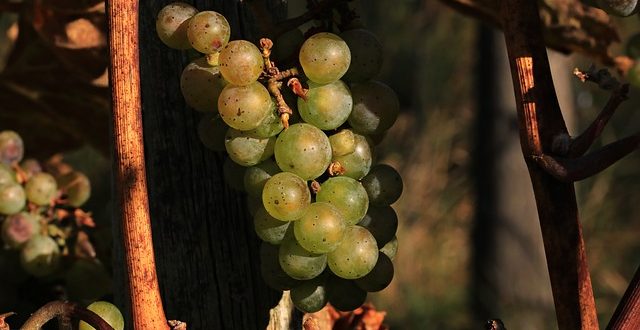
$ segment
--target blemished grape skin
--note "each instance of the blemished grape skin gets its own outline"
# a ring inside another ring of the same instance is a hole
[[[3,163],[7,165],[10,165],[21,161],[24,155],[24,144],[22,139],[19,134],[14,131],[9,130],[0,131],[0,163]]]
[[[311,202],[311,195],[306,183],[302,178],[292,173],[287,172],[283,172],[275,175],[268,179],[263,189],[262,197],[263,205],[270,215],[283,221],[293,221],[301,218]]]
[[[230,36],[230,27],[228,22],[224,16],[214,11],[204,11],[198,13],[192,17],[189,21],[187,32],[187,36],[192,47],[201,53],[208,54],[219,52],[228,44]]]
[[[80,207],[91,197],[91,185],[87,176],[79,171],[73,171],[57,178],[57,184],[63,195],[66,195],[66,202],[73,207]]]
[[[218,66],[210,66],[205,57],[193,61],[185,67],[181,74],[180,85],[181,91],[186,103],[194,109],[201,112],[216,112],[218,108],[218,98],[227,83],[222,77]]]
[[[299,244],[307,251],[318,254],[328,253],[336,249],[338,245],[342,241],[346,227],[344,219],[340,211],[336,207],[329,203],[321,202],[311,203],[304,215],[298,220],[294,222],[294,235]]]
[[[362,277],[369,273],[373,268],[377,262],[379,251],[374,236],[366,229],[356,225],[347,228],[343,239],[340,245],[333,251],[327,254],[327,260],[330,270],[337,276],[347,279],[354,279]]]
[[[356,143],[354,152],[341,156],[333,157],[333,161],[339,162],[346,171],[342,175],[358,180],[368,174],[370,170],[372,162],[372,154],[370,145],[365,137],[358,134],[354,134],[355,143]]]
[[[324,277],[320,275],[319,277],[303,282],[298,286],[291,289],[291,298],[296,308],[305,313],[313,313],[322,309],[327,304],[327,296],[325,288]]]
[[[331,161],[331,149],[328,137],[318,128],[309,124],[303,123],[298,123],[291,126],[280,134],[277,139],[274,152],[276,161],[279,167],[284,171],[295,173],[302,178],[306,180],[311,180],[317,178],[325,172]]]
[[[392,207],[388,206],[376,206],[370,205],[366,214],[362,220],[357,224],[368,229],[376,240],[379,248],[382,248],[395,237],[398,225],[398,218],[396,213]]]
[[[2,226],[1,230],[2,240],[8,247],[15,249],[21,248],[31,237],[39,232],[41,227],[37,216],[31,214],[26,212],[19,212],[21,213],[14,214],[7,217],[2,221]]]
[[[263,241],[260,247],[260,268],[262,277],[271,288],[282,291],[291,289],[302,284],[302,281],[294,279],[285,273],[282,269],[279,262],[279,246],[270,244]]]
[[[365,215],[367,211],[369,203],[367,194],[363,186],[356,180],[349,177],[340,176],[330,178],[321,185],[320,190],[316,195],[316,201],[329,203],[336,207],[343,216],[346,225],[353,225],[359,222]]]
[[[205,147],[211,150],[221,152],[226,151],[225,144],[225,137],[226,133],[229,128],[219,115],[214,113],[206,113],[200,120],[197,128],[197,132],[199,139]]]
[[[356,143],[354,133],[348,129],[344,129],[328,137],[331,145],[333,157],[343,156],[351,153],[355,151]]]
[[[369,81],[352,85],[351,89],[354,105],[348,121],[354,132],[361,134],[379,134],[384,132],[390,128],[395,122],[398,116],[400,107],[398,98],[395,92],[388,86],[380,82],[371,80]]]
[[[10,215],[18,212],[24,208],[26,204],[26,196],[25,192],[23,188],[20,184],[14,183],[10,183],[0,186],[0,214]]]
[[[370,172],[362,179],[362,184],[367,192],[370,201],[372,205],[380,205],[378,206],[390,205],[397,201],[401,195],[403,190],[403,183],[400,174],[391,166],[384,164],[377,164],[371,168]]]
[[[192,6],[188,4],[180,2],[174,2],[162,8],[158,14],[156,21],[156,31],[159,37],[164,44],[171,48],[178,49],[188,49],[192,47],[187,36],[187,31],[189,23],[189,19],[199,12],[198,10]]]
[[[20,254],[20,259],[22,267],[27,273],[37,277],[41,277],[49,275],[56,271],[59,265],[60,257],[60,251],[56,242],[51,237],[42,235],[34,235],[23,247]]]
[[[281,171],[273,159],[268,159],[263,162],[254,166],[247,168],[244,175],[243,181],[245,190],[249,196],[257,198],[261,198],[263,189],[265,184],[267,180]]]
[[[253,43],[245,40],[234,40],[224,47],[220,53],[219,59],[220,71],[225,79],[232,84],[241,86],[250,84],[256,81],[263,71],[264,65],[264,60],[260,51]]]
[[[305,99],[299,97],[297,102],[300,115],[304,121],[313,125],[323,130],[333,130],[345,123],[351,112],[353,106],[353,102],[350,91],[344,82],[339,80],[326,84],[319,84],[309,81],[309,88]]]
[[[337,310],[345,312],[352,311],[361,306],[365,301],[367,296],[367,292],[358,287],[353,280],[349,280],[334,276],[328,276],[326,283],[326,287],[328,302]]]
[[[42,172],[35,175],[28,180],[25,186],[25,192],[28,200],[33,203],[40,206],[49,205],[56,196],[58,187],[55,178],[50,174]]]
[[[114,305],[108,302],[104,301],[95,301],[86,308],[97,314],[110,325],[116,330],[124,330],[124,319],[122,314],[118,308]],[[84,321],[80,321],[78,330],[96,330]]]
[[[334,34],[326,32],[322,32],[314,35],[307,39],[301,47],[299,55],[299,61],[306,76],[312,81],[319,84],[325,84],[333,82],[339,79],[346,73],[351,61],[351,55],[347,44],[338,36]]]
[[[231,159],[238,164],[242,166],[253,166],[272,156],[276,139],[275,137],[269,138],[261,138],[250,135],[248,132],[229,128],[225,137],[225,147]]]
[[[265,87],[257,81],[245,86],[227,85],[222,91],[218,99],[218,110],[222,118],[227,125],[238,130],[247,131],[257,128],[265,119],[273,109],[274,105],[269,93]]]
[[[382,66],[383,60],[383,54],[382,45],[374,34],[367,30],[363,29],[355,29],[342,32],[340,36],[347,44],[351,53],[351,62],[348,70],[344,75],[343,79],[350,82],[359,82],[368,80],[374,78],[379,72]]]
[[[356,284],[362,289],[368,292],[377,292],[386,288],[392,281],[394,274],[394,267],[390,258],[384,254],[380,254],[376,265],[370,273],[361,278],[354,280]]]
[[[321,274],[327,266],[327,254],[315,254],[308,251],[301,247],[295,238],[293,234],[286,235],[281,244],[279,250],[279,259],[280,265],[284,271],[286,273],[294,279],[303,280],[309,280]]]
[[[281,221],[269,215],[267,211],[263,207],[256,212],[254,219],[254,227],[255,231],[259,238],[268,243],[276,245],[281,243],[289,226],[290,226],[290,222]]]

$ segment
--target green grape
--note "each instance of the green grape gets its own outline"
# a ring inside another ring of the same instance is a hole
[[[279,166],[282,170],[294,173],[306,180],[312,180],[323,174],[331,162],[331,149],[328,137],[318,128],[305,123],[299,123],[291,126],[280,134],[276,140],[275,151],[275,159]]]
[[[290,222],[282,221],[270,216],[264,208],[260,208],[256,213],[254,217],[254,227],[255,231],[260,238],[264,241],[273,244],[279,244],[281,243],[290,224]]]
[[[211,150],[221,152],[226,151],[225,144],[225,136],[229,127],[226,124],[217,114],[211,113],[207,113],[199,121],[197,129],[198,137],[205,147]]]
[[[321,202],[311,203],[302,218],[294,222],[294,231],[295,237],[299,244],[306,250],[313,253],[320,254],[331,252],[337,248],[343,238],[346,226],[345,221],[342,214],[336,207],[329,203]]]
[[[68,204],[74,207],[80,207],[91,197],[91,185],[87,176],[80,172],[76,171],[72,171],[57,178],[57,184],[63,194],[66,195],[66,199]]]
[[[343,156],[351,153],[355,151],[356,143],[354,134],[350,129],[344,129],[334,134],[329,137],[330,145],[331,143],[332,155],[334,157]]]
[[[361,134],[378,134],[382,133],[391,127],[395,122],[398,116],[400,107],[398,98],[395,92],[389,86],[377,81],[368,81],[363,83],[354,84],[351,89],[354,105],[348,121],[354,131]]]
[[[401,195],[403,190],[403,183],[400,174],[391,166],[384,164],[377,164],[371,168],[370,172],[362,179],[362,184],[367,192],[371,204],[376,205],[390,205],[397,201]]]
[[[33,203],[40,206],[49,205],[54,198],[56,197],[58,188],[57,182],[53,176],[47,173],[42,172],[35,175],[28,180],[25,186],[25,192],[28,200]]]
[[[394,275],[394,268],[391,260],[386,254],[380,254],[377,263],[370,273],[361,278],[354,280],[355,283],[362,289],[368,292],[377,292],[386,288],[391,282]]]
[[[307,39],[301,47],[299,55],[299,61],[306,76],[314,82],[321,84],[325,84],[333,82],[339,79],[346,73],[351,61],[351,55],[346,42],[336,35],[328,32],[322,32],[314,35]]]
[[[268,179],[264,186],[262,196],[263,205],[270,215],[280,220],[287,221],[297,220],[303,216],[306,209],[310,204],[311,198],[310,192],[305,181],[297,175],[287,172],[283,172],[274,175]]]
[[[303,32],[296,28],[288,31],[283,34],[276,39],[273,47],[271,57],[274,61],[279,62],[285,61],[293,58],[293,56],[297,54],[304,40]]]
[[[273,159],[268,159],[263,162],[254,166],[247,168],[245,172],[243,180],[244,184],[245,191],[252,197],[261,198],[264,186],[268,179],[281,171]]]
[[[246,166],[253,166],[272,156],[274,149],[274,145],[276,142],[276,137],[268,138],[262,138],[256,137],[245,131],[240,131],[229,127],[225,139],[225,146],[230,158],[239,165]],[[240,176],[240,180],[244,179]]]
[[[16,183],[16,181],[15,172],[8,166],[3,163],[0,162],[0,186],[10,183]]]
[[[640,33],[636,33],[629,38],[626,45],[626,52],[628,56],[635,59],[640,58]]]
[[[276,290],[284,291],[300,285],[302,282],[291,277],[282,270],[279,260],[279,246],[273,245],[262,241],[260,248],[260,268],[262,277],[268,286]]]
[[[2,240],[9,248],[17,249],[21,248],[31,237],[39,232],[41,227],[38,217],[26,212],[21,212],[6,217],[2,224],[1,232]]]
[[[286,273],[294,279],[303,280],[311,279],[321,274],[327,266],[327,255],[323,254],[315,254],[308,251],[301,247],[295,238],[293,234],[286,235],[281,244],[279,250],[279,259],[280,265],[284,271]]]
[[[42,235],[34,235],[23,247],[20,253],[20,259],[23,269],[29,274],[38,277],[43,277],[51,274],[57,270],[60,260],[60,251],[56,242],[51,237]]]
[[[328,264],[331,271],[338,276],[347,279],[354,279],[362,277],[370,272],[377,262],[379,251],[374,236],[366,229],[359,226],[352,226],[347,228],[342,242],[336,249],[328,254]]]
[[[205,11],[195,14],[189,21],[187,31],[187,36],[192,47],[201,53],[208,54],[219,52],[228,44],[230,36],[230,27],[228,22],[224,16],[214,11]]]
[[[343,82],[338,80],[331,83],[323,84],[319,84],[309,81],[309,88],[306,101],[300,97],[297,101],[300,115],[304,121],[313,125],[323,130],[333,130],[345,123],[351,112],[353,105],[353,101],[348,86]]]
[[[6,130],[4,131],[0,131],[0,162],[9,165],[19,162],[22,160],[24,153],[24,146],[23,141],[19,134],[13,131]]]
[[[90,304],[87,308],[95,313],[108,323],[115,330],[124,330],[124,319],[122,314],[118,308],[114,305],[108,302],[104,301],[97,301]],[[96,329],[83,321],[80,321],[78,330],[94,330]]]
[[[187,34],[187,30],[189,23],[189,19],[193,17],[199,10],[188,4],[180,2],[174,2],[162,8],[158,14],[156,22],[156,31],[159,37],[164,44],[171,48],[178,49],[187,49],[191,48]]]
[[[223,166],[223,173],[224,181],[233,189],[239,191],[243,191],[244,187],[243,181],[244,173],[247,168],[238,164],[230,158],[225,158]]]
[[[20,211],[25,207],[26,203],[26,196],[25,192],[23,188],[20,184],[16,183],[8,183],[0,186],[0,214],[10,215],[16,213]]]
[[[608,14],[616,16],[625,17],[638,13],[638,9],[639,9],[637,0],[597,0],[598,7],[605,11]]]
[[[291,298],[294,306],[304,313],[313,313],[323,309],[327,302],[327,297],[325,288],[324,277],[320,276],[313,279],[302,282],[300,285],[291,289]]]
[[[284,128],[284,127],[280,118],[276,112],[276,106],[275,102],[272,102],[272,108],[266,118],[262,121],[258,127],[250,131],[251,134],[256,136],[265,138],[275,136],[281,132]]]
[[[222,49],[219,56],[220,70],[225,79],[232,84],[240,86],[248,85],[255,82],[263,72],[264,64],[264,60],[260,51],[253,43],[245,40],[234,40]]]
[[[372,154],[370,145],[364,136],[358,134],[354,134],[355,143],[356,143],[354,152],[341,156],[333,157],[333,161],[339,162],[345,170],[344,176],[350,177],[358,180],[365,176],[369,172],[372,161]]]
[[[380,249],[380,253],[381,252],[386,255],[392,260],[394,259],[397,253],[398,246],[398,242],[397,237],[394,236],[394,238]]]
[[[225,123],[231,127],[240,130],[247,131],[257,128],[267,117],[274,107],[273,102],[266,88],[258,82],[254,82],[246,86],[227,85],[223,90],[218,99],[218,110]]]
[[[368,80],[374,78],[379,72],[382,66],[383,60],[383,52],[381,44],[373,33],[364,29],[355,29],[342,32],[340,35],[347,44],[351,53],[351,63],[348,70],[342,79],[352,82],[359,82]]]
[[[321,185],[320,190],[316,195],[317,202],[328,202],[337,208],[344,217],[345,225],[354,225],[364,217],[367,211],[369,202],[367,194],[363,186],[357,181],[349,177],[340,176],[330,178]]]
[[[357,224],[368,229],[376,240],[379,248],[381,248],[395,237],[396,232],[398,225],[398,218],[396,213],[392,207],[388,206],[373,206],[371,205],[363,219]]]
[[[363,290],[354,283],[354,281],[345,279],[335,276],[329,276],[326,282],[326,287],[328,302],[337,310],[346,312],[355,310],[365,302],[367,296],[367,292]]]
[[[181,91],[186,103],[197,111],[204,112],[213,112],[217,111],[218,101],[219,96],[226,85],[226,81],[223,79],[218,66],[212,66],[208,63],[206,58],[202,57],[193,61],[185,67],[181,74],[180,85]]]

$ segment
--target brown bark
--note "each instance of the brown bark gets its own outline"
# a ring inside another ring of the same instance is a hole
[[[630,284],[607,327],[607,330],[627,330],[640,329],[640,266],[636,271],[636,272]]]

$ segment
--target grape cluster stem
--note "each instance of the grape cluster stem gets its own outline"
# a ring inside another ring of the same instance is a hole
[[[87,323],[98,330],[114,330],[107,322],[94,312],[83,307],[75,303],[63,301],[54,301],[48,303],[39,309],[25,322],[21,328],[23,330],[39,330],[45,324],[56,317],[60,317],[70,319],[79,319]]]

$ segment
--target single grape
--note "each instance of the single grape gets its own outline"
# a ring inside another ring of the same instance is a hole
[[[331,149],[328,137],[321,130],[314,126],[304,123],[299,123],[291,126],[280,134],[277,139],[274,152],[276,161],[279,167],[284,171],[295,173],[306,180],[314,179],[323,174],[330,163],[331,159]]]
[[[1,231],[2,241],[9,247],[15,249],[21,248],[31,237],[39,232],[41,227],[38,217],[32,214],[25,212],[21,212],[6,217],[4,221],[2,221],[2,227]]]
[[[230,27],[228,22],[224,16],[214,11],[205,11],[195,14],[189,21],[187,35],[191,45],[196,50],[205,54],[210,54],[219,52],[228,44],[230,36]]]
[[[199,121],[197,129],[198,137],[205,147],[211,150],[221,152],[226,151],[225,144],[225,137],[226,133],[229,128],[219,115],[212,113],[207,113]]]
[[[15,172],[8,166],[3,163],[0,162],[0,186],[10,183],[16,183],[16,179]]]
[[[324,276],[320,276],[313,279],[302,282],[300,285],[291,289],[291,298],[294,306],[304,313],[313,313],[322,309],[327,304],[327,298],[325,286]]]
[[[260,51],[253,43],[245,40],[234,40],[222,49],[219,56],[220,70],[225,79],[232,84],[241,86],[250,84],[255,82],[263,72],[264,64],[264,60]]]
[[[25,192],[23,188],[20,184],[16,183],[8,183],[0,186],[0,214],[10,215],[18,212],[22,210],[26,204],[26,196]]]
[[[384,245],[379,251],[386,255],[392,260],[394,259],[397,253],[398,246],[398,242],[397,237],[394,237],[391,241]]]
[[[386,254],[380,254],[377,262],[374,268],[368,274],[361,278],[360,278],[353,281],[362,289],[368,292],[377,292],[386,288],[392,281],[394,274],[394,268],[391,260]]]
[[[6,130],[4,131],[0,131],[0,162],[9,165],[19,162],[22,160],[24,153],[24,146],[23,141],[19,134],[13,131]]]
[[[353,131],[362,134],[378,134],[382,133],[391,127],[395,122],[398,116],[400,107],[398,98],[394,90],[382,83],[377,81],[369,81],[361,83],[354,84],[351,89],[354,104],[353,109],[348,119]]]
[[[605,11],[607,13],[611,15],[622,17],[626,17],[638,13],[638,0],[597,0],[598,7]]]
[[[320,254],[327,253],[335,250],[342,240],[345,232],[346,226],[345,221],[342,214],[336,207],[329,203],[321,202],[311,203],[304,215],[294,223],[294,231],[295,237],[299,244],[306,250],[313,253]]]
[[[259,238],[268,243],[276,245],[281,243],[290,224],[290,222],[282,221],[275,218],[269,215],[267,211],[262,207],[256,213],[254,217],[254,228]]]
[[[370,144],[364,136],[358,134],[354,134],[355,143],[356,143],[354,152],[341,156],[333,157],[333,161],[339,162],[345,170],[344,176],[350,177],[358,180],[368,174],[372,163],[372,154]]]
[[[95,313],[108,323],[112,327],[116,330],[124,330],[124,319],[122,314],[118,308],[114,305],[108,302],[104,301],[97,301],[90,304],[87,308]],[[79,330],[94,330],[96,329],[83,321],[80,321],[79,326]]]
[[[230,158],[225,158],[223,165],[223,172],[224,182],[229,185],[232,189],[239,191],[243,191],[244,189],[243,179],[246,167],[238,164]]]
[[[308,251],[301,247],[295,238],[293,234],[286,235],[281,244],[279,250],[279,259],[282,269],[290,276],[295,279],[302,280],[306,280],[311,279],[321,274],[327,266],[327,255],[323,254],[315,254]]]
[[[310,204],[311,198],[310,192],[305,181],[297,175],[287,172],[282,172],[275,175],[268,179],[264,186],[262,195],[263,205],[270,215],[280,220],[287,221],[297,220],[303,216],[306,209]]]
[[[213,66],[208,63],[206,58],[202,57],[193,61],[185,67],[181,74],[180,85],[181,91],[186,103],[197,111],[204,112],[217,112],[218,98],[222,91],[226,85],[226,81],[223,79],[218,66]]]
[[[366,229],[359,226],[352,226],[347,228],[342,242],[335,250],[327,254],[329,267],[332,272],[338,276],[347,279],[354,279],[362,277],[370,272],[377,262],[379,251],[374,236]]]
[[[250,135],[248,132],[229,128],[225,138],[225,146],[230,158],[239,165],[246,166],[252,166],[257,164],[270,157],[273,155],[274,145],[276,141],[276,137],[268,138],[261,138]],[[243,180],[242,176],[239,180]]]
[[[398,225],[398,218],[396,213],[392,207],[388,206],[374,206],[370,205],[366,214],[362,220],[357,224],[368,229],[376,240],[379,248],[381,248],[395,237],[396,232]]]
[[[353,105],[353,101],[348,86],[343,82],[339,80],[326,84],[319,84],[309,81],[309,88],[306,101],[302,98],[298,98],[298,107],[300,115],[304,121],[313,125],[323,130],[333,130],[345,123],[351,112]]]
[[[354,133],[348,129],[344,129],[328,137],[331,145],[332,152],[332,156],[335,157],[346,155],[351,153],[355,151],[356,143]]]
[[[260,126],[274,108],[273,102],[266,88],[257,81],[245,86],[227,85],[222,91],[218,99],[218,110],[225,123],[231,127],[236,129],[245,131],[254,129]]]
[[[282,291],[289,290],[294,287],[299,286],[302,282],[291,277],[282,270],[279,260],[279,246],[270,244],[263,241],[260,247],[260,266],[262,277],[270,288]]]
[[[316,195],[316,201],[321,202],[328,202],[337,208],[344,217],[345,225],[354,225],[364,217],[367,211],[369,203],[367,194],[363,186],[357,181],[349,177],[340,176],[330,178],[321,185],[320,190]]]
[[[297,55],[299,50],[301,46],[304,41],[304,37],[302,31],[297,28],[288,31],[283,34],[276,39],[272,51],[271,58],[278,63],[284,61],[292,59],[294,55]]]
[[[261,198],[264,186],[268,179],[281,171],[273,159],[268,159],[263,162],[254,166],[247,168],[245,172],[243,180],[244,184],[245,191],[252,197]]]
[[[275,102],[272,102],[272,108],[266,118],[261,122],[259,126],[254,129],[249,131],[252,135],[265,138],[275,136],[281,132],[284,128],[284,127],[280,118],[276,112],[276,106]]]
[[[628,56],[634,59],[640,58],[640,33],[636,33],[629,38],[626,45],[626,52]]]
[[[352,82],[362,82],[374,78],[379,72],[382,66],[383,60],[383,52],[381,43],[373,33],[364,29],[355,29],[342,32],[340,35],[347,44],[351,53],[351,62],[348,70],[342,79]]]
[[[162,8],[158,14],[156,22],[156,31],[159,37],[164,44],[171,48],[178,49],[187,49],[191,48],[187,34],[187,30],[189,23],[189,19],[195,15],[199,10],[188,4],[180,2],[174,2]]]
[[[306,76],[311,80],[319,84],[325,84],[333,82],[339,79],[346,73],[351,61],[351,55],[346,42],[336,35],[328,32],[322,32],[314,35],[307,39],[301,47],[299,55],[299,61]]]
[[[41,166],[39,162],[35,159],[31,158],[23,160],[20,164],[20,166],[25,174],[26,174],[26,179],[30,178],[34,175],[43,171]]]
[[[60,251],[56,242],[51,237],[42,235],[34,235],[23,247],[20,253],[20,259],[23,269],[29,274],[38,277],[43,277],[51,274],[56,271],[59,265],[60,257]]]
[[[68,204],[74,207],[80,207],[91,197],[91,185],[87,176],[80,172],[76,171],[72,171],[57,178],[57,183],[63,195],[66,195],[66,199]]]
[[[367,292],[363,290],[354,283],[354,281],[345,279],[335,276],[328,276],[326,283],[326,287],[328,302],[337,310],[346,312],[355,310],[365,302],[367,296]]]
[[[42,172],[35,175],[28,180],[25,186],[25,192],[28,200],[33,203],[40,206],[49,205],[56,196],[57,194],[58,186],[54,177],[50,174]]]
[[[403,182],[399,173],[391,166],[384,164],[377,164],[371,168],[370,172],[362,179],[362,184],[367,192],[371,204],[381,206],[386,205],[390,205],[397,201],[401,195],[403,190]]]

